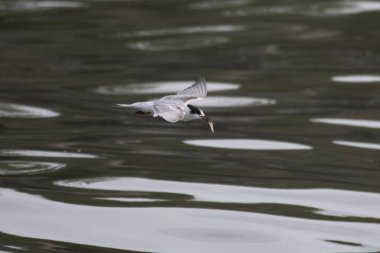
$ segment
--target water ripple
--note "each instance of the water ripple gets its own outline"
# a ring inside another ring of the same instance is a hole
[[[373,128],[380,128],[380,121],[374,120],[364,120],[354,119],[336,118],[314,118],[316,119],[311,119],[311,122],[322,123],[336,125],[342,125],[358,127]]]
[[[339,1],[335,1],[315,3],[302,3],[290,5],[280,5],[268,6],[252,8],[242,8],[234,10],[228,10],[223,13],[227,16],[236,16],[259,15],[280,15],[284,14],[301,15],[319,16],[342,15],[348,15],[361,13],[366,12],[372,12],[380,10],[380,3],[375,1],[348,1],[343,0]]]
[[[60,116],[60,113],[47,109],[36,107],[24,105],[9,103],[0,102],[0,117],[17,118],[47,118]]]
[[[102,200],[114,201],[123,202],[152,202],[161,201],[165,201],[164,199],[160,199],[146,198],[135,198],[117,197],[99,197],[95,199]]]
[[[234,107],[253,106],[257,106],[274,105],[276,102],[276,100],[264,98],[242,97],[237,97],[217,96],[210,96],[201,100],[197,100],[190,103],[197,106],[208,107]]]
[[[163,51],[180,50],[184,50],[202,48],[216,46],[227,43],[230,39],[226,37],[216,36],[212,37],[206,36],[208,37],[203,37],[181,38],[183,37],[173,38],[159,39],[140,41],[127,43],[127,47],[138,50],[149,51]]]
[[[132,32],[119,33],[115,36],[125,38],[134,37],[138,37],[161,36],[172,35],[183,34],[206,33],[221,33],[228,32],[241,31],[245,30],[245,26],[241,25],[210,25],[208,26],[198,26],[188,27],[170,28],[162,29],[148,30],[144,30]]]
[[[22,1],[17,1],[17,0],[12,2],[6,3],[0,3],[0,10],[13,11],[29,11],[44,10],[62,8],[78,8],[83,7],[83,3],[76,1],[53,1],[49,0],[29,1],[26,0]]]
[[[323,12],[323,14],[332,15],[339,15],[356,14],[366,12],[380,11],[380,3],[376,1],[340,1],[340,6],[336,7],[326,8]]]
[[[101,86],[95,89],[95,92],[100,94],[115,95],[141,94],[163,94],[176,93],[181,90],[187,88],[194,83],[190,81],[166,81],[164,82],[157,82],[141,83],[123,84],[109,85]],[[207,87],[209,92],[221,91],[230,90],[235,90],[240,88],[240,84],[231,83],[215,82],[207,82]]]
[[[380,225],[365,223],[314,220],[245,212],[191,208],[127,208],[99,207],[68,204],[49,200],[42,197],[5,188],[0,188],[0,220],[2,232],[17,236],[98,246],[119,249],[152,252],[181,252],[185,249],[190,252],[250,252],[254,249],[259,252],[277,253],[285,249],[289,252],[298,253],[308,252],[312,253],[329,252],[374,252],[380,250],[378,236],[380,232]]]
[[[342,76],[336,76],[332,77],[332,81],[336,82],[351,83],[365,83],[380,82],[380,76],[378,75],[346,75]]]
[[[14,149],[1,149],[0,152],[0,156],[12,156],[33,157],[43,157],[64,158],[97,158],[97,156],[95,155],[83,153],[60,152],[54,151],[33,150]]]
[[[339,213],[339,216],[352,217],[380,218],[380,194],[345,190],[327,189],[276,189],[227,185],[198,183],[182,182],[141,178],[97,178],[95,179],[67,180],[56,181],[55,184],[61,186],[88,189],[120,191],[168,193],[186,194],[192,196],[194,201],[200,201],[222,203],[239,203],[246,204],[273,203],[289,205],[310,207],[316,209],[315,214],[320,212]]]
[[[370,143],[357,142],[347,141],[341,141],[335,140],[337,141],[333,141],[334,144],[346,146],[359,148],[370,149],[380,150],[380,144]]]
[[[65,167],[66,165],[62,163],[45,162],[33,161],[0,161],[0,175],[10,175],[31,174],[35,174],[53,172],[61,169]]]
[[[242,6],[246,5],[251,2],[253,1],[251,0],[213,0],[209,1],[203,1],[196,3],[194,3],[190,4],[190,8],[197,9],[214,9],[229,8]]]
[[[247,139],[201,139],[199,140],[188,140],[182,141],[186,144],[204,147],[219,148],[233,149],[248,150],[309,150],[313,148],[307,145],[278,141],[265,140]]]

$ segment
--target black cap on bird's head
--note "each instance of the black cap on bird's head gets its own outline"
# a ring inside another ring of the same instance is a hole
[[[187,106],[190,110],[190,113],[194,115],[198,115],[199,117],[200,118],[208,122],[209,125],[211,129],[212,133],[214,133],[213,122],[213,121],[204,114],[202,110],[193,105],[188,104]]]
[[[190,109],[190,113],[193,114],[200,115],[204,114],[200,109],[195,106],[189,104],[186,106]]]

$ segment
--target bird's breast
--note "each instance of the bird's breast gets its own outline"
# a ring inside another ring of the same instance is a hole
[[[182,120],[183,121],[191,121],[199,118],[199,117],[195,115],[190,113],[191,112],[186,112]]]

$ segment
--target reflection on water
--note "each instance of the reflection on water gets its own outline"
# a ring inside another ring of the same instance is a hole
[[[336,82],[351,83],[365,83],[380,82],[380,76],[376,75],[347,75],[343,76],[336,76],[332,77],[332,80]]]
[[[216,26],[201,26],[189,27],[175,28],[171,28],[155,30],[146,30],[131,32],[121,33],[117,34],[118,37],[122,37],[126,38],[131,37],[142,37],[157,36],[161,36],[181,34],[206,33],[217,33],[228,32],[241,31],[245,29],[245,26],[239,25],[218,25]]]
[[[126,44],[129,48],[134,49],[148,51],[160,51],[183,50],[194,49],[217,46],[229,42],[229,37],[221,36],[209,36],[213,33],[228,33],[246,30],[244,25],[223,25],[215,25],[197,26],[166,28],[162,29],[144,30],[129,32],[125,32],[117,33],[115,37],[127,39],[132,39],[140,37],[152,37],[151,39],[140,41],[135,41],[127,42]],[[185,36],[183,35],[193,35],[191,36]]]
[[[361,1],[339,0],[334,1],[328,1],[330,2],[322,1],[313,3],[309,3],[301,2],[286,6],[280,5],[270,6],[250,8],[239,9],[225,12],[225,15],[230,16],[262,15],[275,14],[287,14],[320,16],[329,15],[345,15],[356,14],[366,12],[380,11],[380,3],[376,1]]]
[[[190,7],[196,9],[210,9],[229,8],[234,7],[243,6],[249,3],[250,2],[252,2],[252,0],[213,0],[209,1],[200,1],[197,3],[190,4]]]
[[[113,85],[101,86],[95,89],[95,93],[96,92],[100,94],[115,95],[142,94],[165,94],[176,93],[181,90],[187,88],[194,83],[190,81],[168,81],[166,82],[140,83],[136,84],[121,84]],[[231,90],[239,89],[240,85],[233,83],[211,82],[207,81],[207,86],[208,92],[224,91]]]
[[[308,252],[343,252],[376,251],[380,249],[378,243],[379,225],[365,223],[351,222],[323,221],[255,213],[232,211],[191,208],[131,208],[94,207],[83,205],[75,205],[52,201],[33,195],[2,188],[0,192],[0,205],[5,208],[0,208],[0,221],[2,225],[2,232],[25,237],[30,237],[113,248],[152,252],[179,252],[185,248],[192,252],[248,252],[254,248],[259,251],[272,252],[278,252],[285,248],[293,252],[305,252],[305,248],[299,245],[306,245]],[[330,241],[352,242],[356,245],[348,243],[338,244]],[[145,242],[149,237],[149,243]]]
[[[338,213],[342,216],[376,218],[380,218],[380,206],[373,203],[380,203],[380,194],[339,190],[329,189],[271,189],[252,187],[230,186],[226,185],[193,183],[158,180],[139,178],[98,178],[96,179],[61,181],[55,183],[61,186],[90,189],[120,191],[149,192],[186,194],[192,196],[194,201],[218,202],[223,203],[275,203],[279,204],[301,206],[314,208],[320,211],[332,213]]]
[[[310,146],[299,144],[279,141],[265,140],[243,139],[205,139],[203,140],[185,140],[184,143],[186,144],[204,147],[221,148],[231,149],[252,150],[308,150],[313,148]]]
[[[13,175],[30,174],[45,173],[52,172],[56,171],[65,167],[67,165],[60,163],[45,162],[27,161],[10,161],[4,160],[6,161],[0,161],[0,175]]]
[[[5,149],[1,149],[0,152],[0,156],[12,156],[33,157],[46,157],[67,158],[96,158],[97,156],[95,155],[83,153],[77,152],[79,153],[63,152],[50,151],[36,150],[17,150]]]
[[[162,234],[171,236],[178,239],[182,239],[191,240],[199,242],[205,241],[206,242],[211,242],[227,244],[235,244],[248,243],[252,244],[255,243],[259,244],[266,243],[274,243],[279,242],[280,238],[264,232],[258,231],[254,231],[246,229],[236,229],[214,228],[175,228],[173,229],[163,229]]]
[[[272,99],[261,98],[239,97],[213,96],[209,96],[201,100],[197,100],[190,103],[197,106],[208,107],[235,107],[252,106],[256,106],[273,105],[277,102],[276,101]]]
[[[317,118],[310,121],[318,123],[323,123],[335,125],[342,125],[358,127],[373,128],[380,128],[380,121],[372,120],[364,120],[352,119],[332,118]]]
[[[380,252],[379,137],[380,122],[379,77],[379,1],[318,1],[199,0],[189,1],[159,0],[2,0],[0,4],[0,161],[0,252],[65,252],[69,253],[182,252],[290,252],[295,253]],[[215,122],[217,130],[213,136],[203,121],[170,124],[162,120],[149,120],[114,107],[114,103],[131,103],[173,94],[191,85],[201,75],[208,80],[208,98],[193,102],[205,110]]]
[[[142,50],[147,51],[162,51],[181,50],[201,48],[208,47],[216,46],[227,43],[230,40],[226,37],[218,36],[208,37],[202,37],[180,38],[182,37],[175,38],[171,38],[150,40],[133,42],[127,43],[127,46],[132,49]]]
[[[19,250],[26,250],[25,248],[16,246],[8,245],[3,246],[8,249]],[[11,253],[11,251],[0,251],[2,253]]]
[[[78,8],[83,6],[83,3],[82,3],[78,1],[59,1],[37,0],[24,0],[18,1],[20,0],[16,0],[12,1],[9,1],[1,3],[0,4],[0,12],[1,10],[10,11],[24,11],[43,10],[59,8]]]
[[[0,117],[19,118],[45,118],[56,117],[60,115],[60,113],[53,111],[48,109],[30,106],[16,104],[0,102]]]
[[[114,201],[125,202],[148,202],[165,201],[162,199],[158,199],[140,198],[122,198],[112,197],[108,197],[106,198],[97,198],[95,199],[102,200]]]
[[[370,149],[380,150],[380,144],[370,143],[357,142],[347,141],[333,141],[334,144],[346,146],[359,148]]]
[[[329,8],[324,11],[324,13],[329,15],[346,14],[355,14],[365,12],[379,11],[380,9],[380,3],[376,1],[342,1],[340,5],[342,5],[341,6]]]

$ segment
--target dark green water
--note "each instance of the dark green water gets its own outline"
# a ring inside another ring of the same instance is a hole
[[[0,5],[0,252],[160,252],[167,253],[190,252],[380,252],[380,1],[255,1],[246,0],[194,1],[120,1],[2,1]],[[197,104],[215,121],[215,135],[202,121],[174,124],[115,107],[114,103],[132,103],[175,93],[195,81],[201,75],[208,80],[209,98]]]

